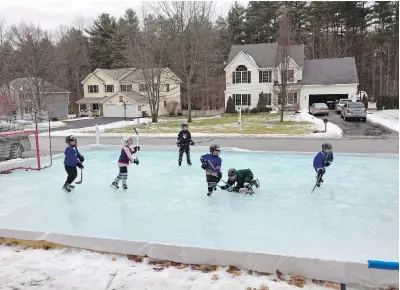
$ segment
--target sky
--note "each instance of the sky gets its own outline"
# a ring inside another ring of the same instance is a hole
[[[76,25],[78,22],[83,23],[86,28],[100,13],[108,13],[116,17],[122,16],[127,8],[132,8],[140,15],[142,5],[142,1],[128,0],[0,0],[0,17],[4,17],[7,25],[11,25],[18,24],[23,21],[37,25],[46,30],[56,30],[62,25]],[[215,1],[215,18],[219,15],[227,16],[230,6],[234,4],[234,1]],[[237,1],[244,6],[250,1]]]

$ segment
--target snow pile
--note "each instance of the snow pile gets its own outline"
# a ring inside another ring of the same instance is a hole
[[[378,111],[371,112],[367,115],[367,119],[372,122],[375,123],[382,125],[389,128],[390,129],[399,132],[399,110],[380,110]]]
[[[19,125],[24,126],[25,129],[35,129],[36,127],[34,122],[32,121],[22,120],[18,120],[16,121]],[[61,121],[51,121],[50,123],[50,127],[53,128],[57,128],[66,126],[66,123],[65,123]],[[41,122],[37,124],[39,129],[44,129],[49,127],[49,122]]]
[[[323,137],[339,138],[343,136],[343,131],[336,125],[330,122],[327,123],[327,131],[326,133],[324,132],[325,128],[325,124],[322,119],[316,117],[309,114],[307,110],[303,110],[298,114],[297,114],[286,117],[286,120],[297,121],[299,122],[302,121],[313,123],[317,131],[322,132],[313,134],[314,136]],[[289,118],[293,116],[293,119]]]
[[[182,289],[203,290],[215,289],[224,290],[244,290],[248,289],[267,290],[294,290],[304,286],[308,289],[313,290],[339,289],[340,285],[315,280],[311,281],[295,276],[284,276],[280,273],[272,274],[250,272],[232,267],[228,269],[223,267],[177,264],[172,265],[168,262],[149,264],[147,258],[140,262],[141,257],[116,255],[95,253],[84,250],[72,249],[58,249],[48,250],[0,245],[0,281],[1,289],[29,289],[33,288],[42,289],[91,289],[95,290],[102,289],[169,289],[178,290]]]

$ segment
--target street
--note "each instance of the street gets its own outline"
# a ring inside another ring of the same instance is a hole
[[[367,114],[367,121],[366,123],[357,120],[345,121],[340,117],[340,114],[336,114],[335,110],[331,110],[328,117],[324,116],[315,116],[321,119],[327,118],[330,122],[336,125],[343,130],[343,136],[345,137],[350,136],[348,137],[355,136],[378,136],[382,138],[398,138],[399,136],[398,132],[393,131],[383,126],[369,122]]]

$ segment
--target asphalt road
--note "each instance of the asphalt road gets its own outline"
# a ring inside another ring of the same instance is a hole
[[[368,121],[368,114],[367,117],[367,122],[357,121],[345,121],[334,111],[330,111],[329,117],[323,116],[317,116],[322,119],[326,118],[332,123],[338,126],[343,130],[343,134],[345,137],[360,136],[377,136],[381,138],[399,138],[399,133],[391,130],[383,126],[369,122]]]
[[[321,144],[327,139],[253,139],[215,138],[214,140],[197,145],[200,146],[208,146],[214,143],[219,144],[222,150],[226,147],[235,147],[250,150],[290,152],[319,152]],[[334,152],[341,153],[362,153],[385,154],[399,154],[399,139],[388,139],[344,138],[338,139],[328,140],[332,143]],[[175,138],[148,138],[142,137],[139,144],[144,148],[149,145],[154,146],[168,146],[176,148],[175,142]],[[64,137],[52,137],[52,144],[53,152],[63,152],[65,145]],[[100,143],[106,145],[120,145],[121,138],[117,137],[100,137]],[[95,137],[78,137],[78,145],[82,146],[90,144],[95,144]],[[194,142],[199,142],[209,140],[209,138],[194,138]],[[196,145],[192,150],[196,150]]]
[[[123,119],[125,118],[120,118],[108,117],[106,118],[102,117],[98,117],[100,118],[88,119],[64,122],[68,125],[61,127],[52,129],[52,131],[56,131],[74,129],[82,128],[87,127],[91,127],[96,125],[102,125],[125,120]],[[134,120],[131,118],[127,118],[128,121]]]

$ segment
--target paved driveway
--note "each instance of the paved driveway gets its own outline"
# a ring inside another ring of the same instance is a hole
[[[100,118],[88,119],[64,122],[67,124],[66,126],[52,129],[52,131],[56,131],[73,129],[77,129],[87,127],[91,127],[96,125],[102,125],[125,120],[123,119],[125,118],[120,118],[106,117],[108,118],[102,117],[98,117]],[[127,120],[134,120],[131,118],[127,118]]]
[[[398,132],[393,131],[383,126],[369,122],[367,114],[367,122],[365,123],[361,121],[345,121],[341,118],[339,113],[337,115],[335,111],[330,111],[330,115],[328,117],[322,116],[317,117],[322,119],[326,118],[332,123],[338,126],[343,130],[344,137],[363,136],[376,136],[380,138],[398,138],[399,136]]]

